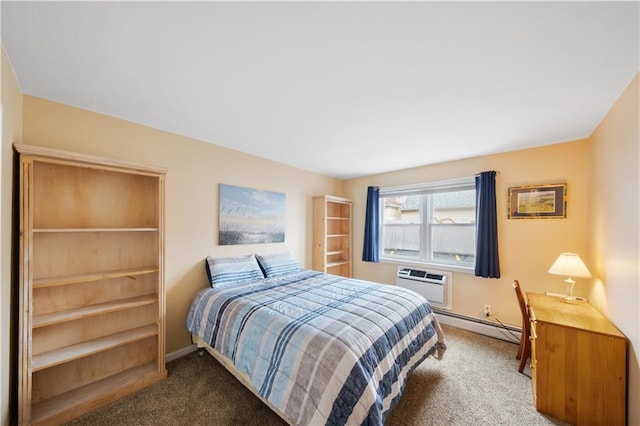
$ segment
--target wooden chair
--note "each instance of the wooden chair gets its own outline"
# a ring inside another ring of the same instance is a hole
[[[516,358],[520,360],[519,371],[522,373],[527,361],[527,359],[531,357],[530,325],[530,318],[527,306],[518,280],[514,280],[512,285],[515,290],[522,316],[522,333],[520,345]]]

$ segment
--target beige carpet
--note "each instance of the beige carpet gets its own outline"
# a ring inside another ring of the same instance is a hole
[[[387,426],[460,425],[484,424],[495,425],[558,425],[564,423],[538,413],[533,405],[528,365],[524,375],[517,372],[518,362],[515,358],[517,345],[443,325],[448,345],[448,349],[443,360],[427,359],[411,375],[402,398],[388,419]],[[169,376],[163,381],[77,419],[68,425],[257,425],[284,425],[285,423],[210,356],[206,353],[200,356],[195,352],[167,364]]]

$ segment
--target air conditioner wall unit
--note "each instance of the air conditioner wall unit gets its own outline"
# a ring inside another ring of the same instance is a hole
[[[396,285],[412,290],[420,294],[428,300],[433,306],[442,308],[449,309],[451,305],[450,288],[451,286],[452,274],[448,272],[429,270],[407,267],[399,267],[396,276]]]

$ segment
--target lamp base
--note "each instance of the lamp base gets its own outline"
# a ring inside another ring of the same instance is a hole
[[[570,304],[577,304],[577,300],[576,299],[573,295],[573,289],[575,282],[570,277],[565,280],[565,282],[567,285],[567,294],[562,300],[562,302]]]

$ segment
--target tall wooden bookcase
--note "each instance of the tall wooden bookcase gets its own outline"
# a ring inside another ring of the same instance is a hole
[[[164,233],[164,201],[165,169],[26,145],[14,145],[20,156],[20,230],[18,372],[18,420],[20,424],[59,424],[167,377],[165,355]]]
[[[321,272],[348,277],[352,276],[352,203],[349,199],[333,196],[326,195],[313,198],[313,238],[312,265],[313,269]]]

